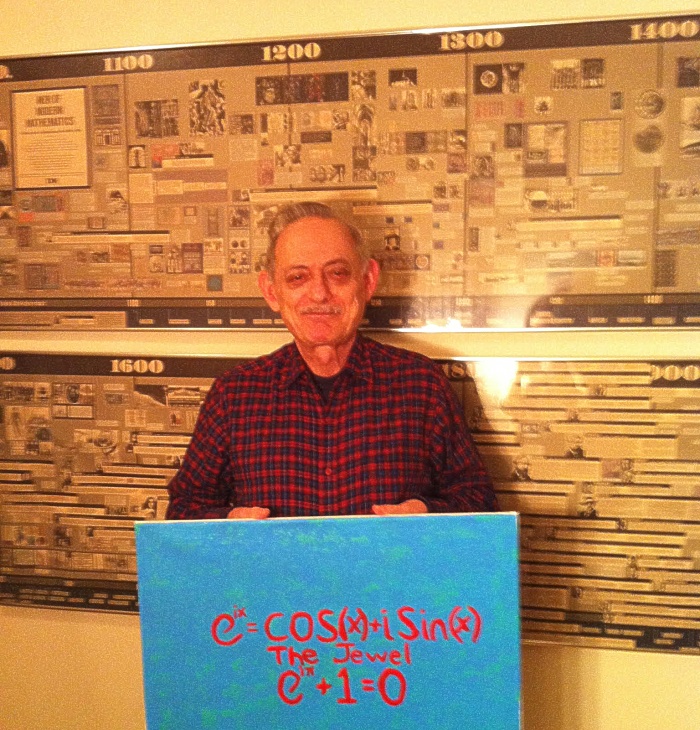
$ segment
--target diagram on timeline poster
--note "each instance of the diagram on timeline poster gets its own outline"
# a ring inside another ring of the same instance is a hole
[[[700,653],[700,561],[697,548],[700,532],[698,437],[700,426],[700,364],[694,362],[501,361],[447,362],[441,363],[462,403],[478,448],[494,480],[501,509],[520,513],[521,615],[524,639],[585,646]],[[137,612],[134,524],[164,518],[168,500],[167,487],[188,445],[200,405],[214,378],[235,361],[204,358],[146,358],[5,354],[0,363],[0,604]]]
[[[101,329],[192,327],[248,328],[281,326],[258,294],[257,275],[265,263],[267,225],[280,204],[305,199],[325,201],[359,227],[382,268],[380,288],[366,315],[368,328],[573,327],[694,327],[700,325],[700,16],[547,25],[546,34],[534,26],[267,42],[4,60],[0,66],[0,328]]]

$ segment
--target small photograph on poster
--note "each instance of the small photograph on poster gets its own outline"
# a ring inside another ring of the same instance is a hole
[[[687,157],[700,158],[700,96],[682,99],[681,114],[681,136],[680,143],[682,156]]]
[[[8,168],[10,163],[10,154],[9,131],[4,129],[0,131],[0,169]]]
[[[389,86],[417,86],[418,82],[418,70],[415,68],[404,68],[400,69],[389,69]]]
[[[230,134],[235,135],[254,135],[256,130],[255,121],[255,116],[252,114],[234,114],[230,116],[229,128]]]
[[[225,131],[226,115],[226,99],[224,93],[224,83],[219,80],[198,80],[191,83],[189,90],[189,109],[190,131],[191,136],[203,135],[214,136],[222,135]]]
[[[130,169],[138,169],[145,168],[147,165],[146,150],[144,145],[130,145],[128,149],[128,164]]]
[[[121,120],[120,90],[118,84],[110,84],[106,85],[97,85],[92,88],[92,105],[93,121],[96,126],[112,126],[119,125]]]
[[[508,63],[503,66],[503,72],[504,76],[503,83],[503,89],[504,93],[517,94],[524,92],[524,82],[523,82],[525,67],[525,63]]]
[[[677,86],[680,88],[685,88],[700,87],[700,57],[681,57],[677,59]]]
[[[635,100],[635,112],[641,119],[654,119],[660,116],[666,107],[666,103],[662,94],[655,90],[646,90]]]
[[[556,59],[551,62],[550,85],[553,90],[566,90],[584,88],[601,88],[605,86],[605,60],[600,58],[590,58],[584,59],[570,58],[568,59]]]
[[[351,72],[350,81],[350,93],[353,101],[361,101],[371,99],[376,99],[377,88],[376,77],[376,72],[373,70],[358,70]]]
[[[551,61],[550,82],[550,86],[552,90],[566,90],[579,88],[581,83],[581,63],[579,59],[571,58],[573,59],[556,59]]]
[[[524,169],[526,177],[536,177],[567,176],[567,158],[568,154],[567,145],[568,127],[567,123],[558,122],[543,124],[529,124],[525,126],[526,135],[525,162]]]
[[[581,69],[581,84],[582,88],[602,88],[606,85],[605,70],[605,60],[601,58],[589,58],[582,60]]]
[[[497,94],[502,92],[503,86],[503,70],[501,64],[489,64],[485,65],[479,65],[474,68],[474,94]]]
[[[504,125],[504,149],[521,149],[523,145],[523,123],[508,123]]]
[[[179,104],[177,99],[164,100],[141,101],[135,103],[135,117],[136,135],[140,138],[152,138],[175,137],[179,136]]]

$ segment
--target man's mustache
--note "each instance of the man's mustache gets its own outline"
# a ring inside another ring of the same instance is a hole
[[[338,306],[332,305],[334,306],[308,306],[304,307],[300,310],[302,314],[312,314],[329,315],[327,314],[336,315],[342,313],[342,308]]]

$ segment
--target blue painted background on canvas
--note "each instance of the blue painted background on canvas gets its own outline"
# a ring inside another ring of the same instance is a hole
[[[487,514],[378,518],[307,518],[287,520],[147,523],[136,525],[147,722],[149,729],[310,728],[472,728],[507,729],[519,727],[520,673],[517,529],[515,514]]]

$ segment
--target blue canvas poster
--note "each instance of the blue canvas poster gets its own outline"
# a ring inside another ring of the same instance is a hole
[[[148,729],[227,730],[234,728],[327,729],[418,728],[511,730],[520,727],[520,637],[516,514],[494,514],[276,519],[256,521],[149,522],[136,527],[146,712]]]

